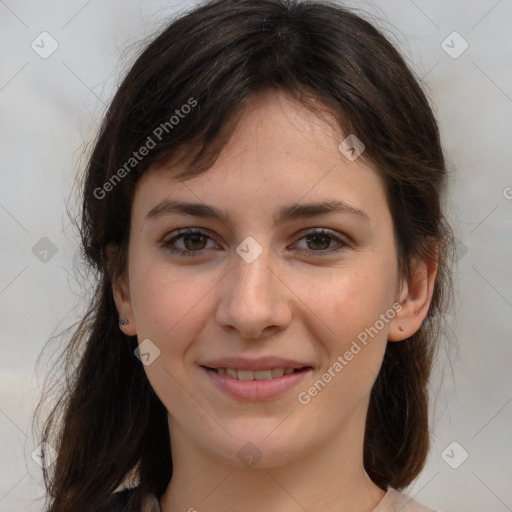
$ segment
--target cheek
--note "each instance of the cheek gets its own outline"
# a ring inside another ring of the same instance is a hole
[[[305,391],[304,400],[312,399],[314,414],[324,414],[323,408],[329,404],[342,404],[345,411],[336,409],[331,412],[341,421],[347,410],[353,410],[368,396],[379,371],[387,344],[387,335],[389,328],[389,322],[394,316],[394,310],[389,310],[393,302],[394,275],[390,271],[385,269],[386,261],[375,257],[368,257],[364,264],[340,269],[335,280],[320,279],[313,282],[308,288],[308,305],[316,315],[310,316],[312,320],[308,328],[319,341],[325,354],[324,365],[313,388]],[[380,315],[389,313],[383,322]]]
[[[144,366],[144,370],[153,389],[169,411],[178,416],[191,415],[199,421],[201,417],[200,412],[196,411],[183,391],[187,388],[187,369],[184,363],[189,348],[204,327],[201,318],[208,318],[201,312],[206,302],[201,300],[212,286],[206,278],[182,270],[170,269],[169,265],[158,261],[149,262],[145,265],[136,266],[134,258],[133,283],[140,283],[132,290],[132,303],[139,343],[148,338],[158,347],[160,352],[151,364]]]
[[[332,428],[339,428],[361,404],[366,403],[381,366],[387,343],[387,334],[390,321],[382,322],[380,315],[388,311],[392,295],[387,282],[383,279],[379,280],[375,278],[373,273],[357,272],[346,272],[338,281],[328,283],[327,289],[319,282],[310,288],[309,305],[313,311],[317,313],[308,328],[320,342],[325,355],[323,365],[311,387],[299,389],[301,393],[299,400],[301,404],[307,404],[311,416],[316,417],[330,418]]]
[[[134,283],[139,283],[132,290],[132,304],[139,340],[146,338],[154,340],[157,345],[166,351],[176,351],[182,349],[178,340],[189,340],[201,327],[201,310],[204,298],[211,286],[206,276],[181,269],[171,269],[168,264],[154,261],[139,267],[133,276]]]
[[[342,269],[338,272],[327,275],[325,279],[320,278],[308,280],[307,294],[305,294],[304,302],[315,312],[320,324],[323,324],[334,340],[334,345],[339,345],[340,340],[350,340],[356,337],[363,330],[373,325],[386,310],[391,306],[393,297],[393,283],[391,273],[379,268],[375,265],[367,265]]]

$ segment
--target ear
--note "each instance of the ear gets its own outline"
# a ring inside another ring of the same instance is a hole
[[[119,328],[127,335],[131,336],[136,335],[136,327],[130,296],[130,291],[128,282],[125,271],[121,276],[116,277],[112,279],[112,290],[114,299],[119,317],[119,320],[123,319],[129,322],[125,325],[119,325]],[[108,263],[108,267],[111,268],[113,259],[116,257],[117,247],[110,245],[106,247],[106,252]]]
[[[398,300],[402,306],[390,323],[390,328],[388,334],[388,341],[401,341],[410,337],[419,330],[428,312],[433,294],[435,279],[437,272],[437,250],[436,248],[434,258],[424,261],[420,261],[416,259],[413,262],[413,273],[409,282],[404,282],[399,293]]]

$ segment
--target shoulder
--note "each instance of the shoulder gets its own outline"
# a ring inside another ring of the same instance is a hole
[[[373,512],[437,512],[432,509],[426,507],[422,505],[409,496],[392,488],[388,488],[386,493],[382,500],[374,510]]]

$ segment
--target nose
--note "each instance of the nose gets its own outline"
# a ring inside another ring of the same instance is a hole
[[[278,274],[277,265],[272,265],[275,255],[267,249],[254,261],[249,263],[235,253],[233,267],[223,281],[219,291],[221,295],[216,314],[217,323],[224,329],[237,332],[237,336],[244,339],[255,339],[262,338],[286,329],[292,318],[290,303],[291,292]]]

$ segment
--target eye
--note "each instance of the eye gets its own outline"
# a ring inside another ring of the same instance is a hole
[[[208,240],[212,240],[207,232],[194,228],[180,229],[177,235],[169,239],[163,240],[163,246],[174,253],[186,256],[195,256],[200,255],[202,250],[206,249],[205,245]],[[182,238],[182,244],[185,248],[177,248],[173,247],[176,242]]]
[[[347,248],[349,244],[329,230],[321,228],[311,231],[301,238],[300,240],[305,240],[307,245],[309,245],[313,249],[300,250],[299,253],[307,257],[312,256],[327,256],[340,253]],[[331,245],[333,241],[338,242],[338,247],[333,249]]]

